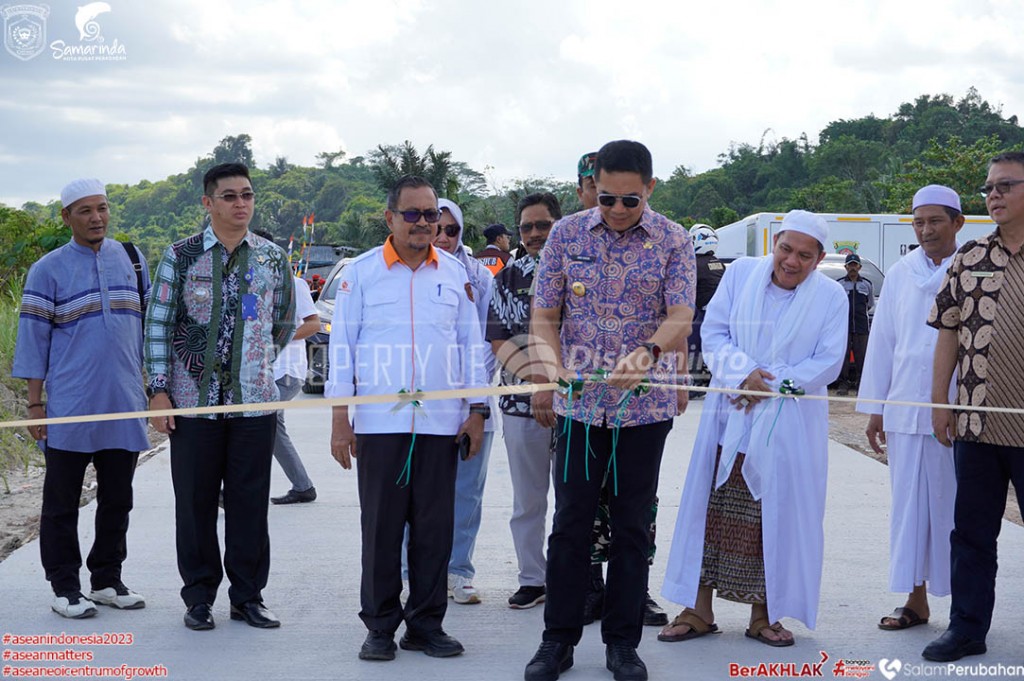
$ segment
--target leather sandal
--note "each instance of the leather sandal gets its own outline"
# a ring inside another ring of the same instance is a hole
[[[701,637],[710,633],[719,633],[717,625],[713,623],[709,624],[702,619],[692,610],[686,609],[676,616],[672,621],[665,629],[669,629],[679,626],[688,626],[690,630],[682,634],[667,634],[663,631],[657,635],[657,640],[664,642],[679,642]]]
[[[890,631],[901,630],[928,623],[928,618],[922,618],[912,609],[908,607],[901,607],[895,609],[892,614],[886,616],[881,619],[878,625],[879,629]],[[896,620],[895,624],[886,623],[886,620]]]
[[[794,645],[795,639],[784,640],[773,640],[764,636],[762,630],[767,628],[775,632],[785,629],[780,622],[771,623],[764,617],[756,619],[745,632],[745,636],[772,647],[786,647]]]

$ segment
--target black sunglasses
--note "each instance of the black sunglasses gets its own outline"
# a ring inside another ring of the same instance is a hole
[[[524,234],[534,231],[542,232],[550,230],[554,223],[548,220],[541,220],[530,223],[530,222],[523,223],[519,225],[519,231]]]
[[[606,193],[603,192],[598,194],[598,201],[601,206],[610,207],[614,206],[617,200],[621,200],[624,207],[628,209],[632,209],[638,207],[643,197],[632,195],[621,195]]]
[[[457,224],[450,224],[445,226],[437,225],[437,235],[439,236],[442,231],[450,238],[454,238],[458,236],[462,228]]]
[[[397,211],[402,217],[405,222],[412,224],[419,222],[421,218],[430,223],[436,223],[440,218],[441,212],[435,209],[428,209],[424,211],[418,210],[413,210]]]

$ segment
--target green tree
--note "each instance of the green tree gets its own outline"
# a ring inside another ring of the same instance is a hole
[[[957,191],[960,196],[963,210],[967,214],[985,214],[987,210],[983,199],[977,190],[985,180],[988,161],[1003,149],[1002,143],[996,134],[966,145],[955,135],[942,144],[934,138],[919,158],[913,159],[905,164],[902,172],[897,175],[892,182],[884,187],[886,195],[882,205],[894,212],[909,212],[913,195],[918,189],[929,184],[943,184]]]
[[[267,169],[268,178],[276,179],[282,176],[295,166],[289,163],[286,157],[282,156],[278,156],[272,164]]]
[[[386,192],[404,175],[418,175],[430,182],[441,198],[458,194],[458,183],[454,172],[450,151],[436,151],[431,144],[421,155],[409,140],[405,140],[401,145],[380,145],[370,153],[370,163],[379,188]]]
[[[21,283],[29,267],[44,254],[70,241],[70,231],[62,223],[51,220],[41,220],[24,211],[0,205],[0,294],[5,294]]]
[[[863,195],[858,190],[856,181],[849,179],[840,179],[833,176],[829,176],[812,185],[794,190],[791,195],[786,210],[795,209],[801,209],[823,213],[860,213],[867,212],[867,207]]]
[[[739,220],[740,216],[736,211],[731,208],[724,206],[720,206],[712,210],[710,225],[716,229],[725,225],[730,224]]]

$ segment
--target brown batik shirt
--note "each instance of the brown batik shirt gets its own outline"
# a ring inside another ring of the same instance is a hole
[[[955,255],[929,316],[928,324],[934,328],[957,331],[959,337],[957,392],[957,405],[1019,408],[1023,407],[1024,365],[1021,354],[1024,343],[1024,248],[1013,255],[1004,245],[997,232],[967,243]],[[957,413],[957,433],[960,440],[1015,447],[1024,446],[1024,415],[970,411]]]

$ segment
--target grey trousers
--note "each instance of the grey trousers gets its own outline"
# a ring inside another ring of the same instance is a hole
[[[545,527],[548,504],[548,497],[552,482],[553,470],[552,429],[540,426],[533,417],[503,415],[503,434],[508,456],[510,473],[513,487],[513,509],[510,526],[518,562],[520,586],[541,586],[545,585],[546,563],[544,550],[547,534]]]
[[[292,490],[299,492],[306,491],[313,487],[313,483],[308,476],[300,457],[289,436],[285,424],[285,411],[277,411],[277,429],[273,453],[274,457],[292,484]],[[289,375],[285,375],[276,381],[280,395],[279,401],[290,401],[301,391],[302,380]]]

